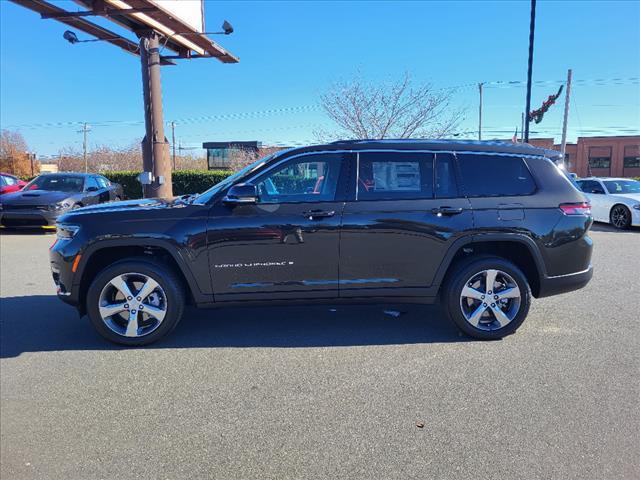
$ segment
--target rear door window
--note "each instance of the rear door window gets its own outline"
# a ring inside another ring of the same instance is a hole
[[[455,198],[459,196],[458,188],[455,170],[455,164],[453,155],[448,154],[436,153],[434,181],[435,195],[438,198]]]
[[[359,154],[357,186],[357,200],[380,200],[433,198],[433,154],[414,152],[364,152]]]
[[[605,193],[603,188],[599,182],[590,180],[584,180],[577,182],[583,192],[588,193],[598,193],[602,194]]]
[[[520,196],[533,194],[536,189],[535,183],[523,159],[516,157],[476,154],[457,154],[463,186],[468,197]]]

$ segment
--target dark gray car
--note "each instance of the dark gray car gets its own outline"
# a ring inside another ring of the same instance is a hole
[[[118,201],[124,198],[121,185],[111,182],[101,175],[80,173],[41,174],[29,183],[21,191],[3,195],[0,201],[0,224],[4,227],[54,227],[57,217],[71,210],[83,207],[111,201]]]

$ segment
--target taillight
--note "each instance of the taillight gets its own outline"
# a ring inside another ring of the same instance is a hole
[[[560,204],[559,207],[565,215],[591,215],[591,205],[586,202],[582,202],[578,203],[568,203]]]

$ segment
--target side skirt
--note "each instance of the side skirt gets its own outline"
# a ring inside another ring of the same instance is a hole
[[[315,305],[362,304],[432,304],[437,303],[438,297],[401,297],[393,296],[391,297],[360,297],[338,298],[326,298],[294,299],[286,300],[282,299],[266,300],[223,301],[216,302],[198,303],[194,306],[198,308],[221,308],[226,307],[261,306],[300,305],[307,305],[311,304]]]

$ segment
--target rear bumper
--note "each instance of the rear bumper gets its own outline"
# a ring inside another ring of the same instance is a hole
[[[546,276],[541,279],[538,298],[546,297],[576,290],[583,288],[591,279],[593,275],[593,268],[590,264],[587,270],[564,275],[554,276]]]

